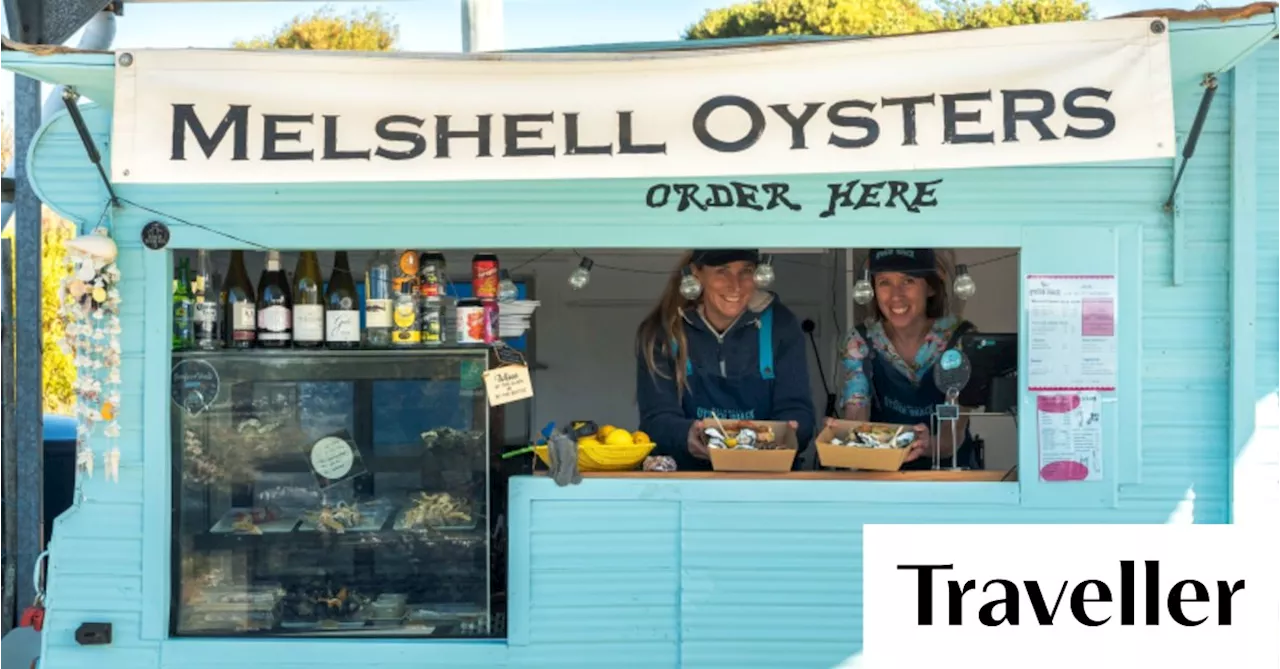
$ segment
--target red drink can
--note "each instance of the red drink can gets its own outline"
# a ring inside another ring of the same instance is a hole
[[[486,300],[483,302],[484,324],[484,343],[491,344],[499,340],[499,306],[497,302],[493,300]]]
[[[472,262],[472,289],[474,298],[482,300],[497,300],[499,284],[499,263],[496,255],[489,253],[481,253],[474,256]]]

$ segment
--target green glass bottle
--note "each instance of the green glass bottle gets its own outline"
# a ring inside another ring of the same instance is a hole
[[[193,302],[190,287],[190,277],[189,260],[183,259],[179,265],[178,276],[174,283],[173,300],[173,334],[172,349],[176,351],[186,350],[192,347],[194,334],[192,315],[192,308]]]

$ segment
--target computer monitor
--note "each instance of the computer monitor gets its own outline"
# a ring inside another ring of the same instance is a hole
[[[1008,411],[1016,407],[1017,396],[1018,340],[1016,333],[970,333],[961,336],[958,346],[964,353],[971,366],[970,381],[959,394],[958,403],[963,406],[985,406],[987,411],[999,413]]]

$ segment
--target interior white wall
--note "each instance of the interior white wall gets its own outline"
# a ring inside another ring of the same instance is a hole
[[[536,434],[545,423],[587,420],[636,428],[634,336],[639,323],[654,305],[681,252],[677,250],[576,250],[596,261],[590,284],[581,291],[572,290],[566,279],[581,259],[573,251],[519,250],[495,251],[516,280],[530,281],[532,297],[542,303],[531,322],[535,398],[508,406],[505,435],[508,447],[520,444],[529,430]],[[849,327],[846,321],[848,298],[844,250],[779,253],[774,256],[777,280],[771,288],[800,319],[813,319],[820,363],[806,341],[815,411],[821,416],[827,401],[821,375],[833,392],[839,393],[836,360],[839,345]],[[975,298],[963,306],[963,315],[985,332],[1017,332],[1018,264],[1016,256],[970,269],[979,289]],[[1008,417],[975,417],[972,430],[987,440],[987,469],[1007,469],[1016,464],[1016,430]],[[1011,253],[1013,249],[957,249],[954,262],[972,265]],[[451,277],[456,281],[468,281],[471,252],[445,252]],[[256,285],[264,260],[263,253],[246,253],[247,270]],[[370,254],[354,252],[349,255],[353,271],[361,276]],[[333,258],[330,252],[320,253],[322,272],[327,279]],[[282,253],[282,264],[291,273],[296,264],[296,253]],[[867,251],[853,250],[855,273]],[[219,272],[225,276],[227,254],[218,254]],[[865,318],[865,309],[857,306],[854,317]]]

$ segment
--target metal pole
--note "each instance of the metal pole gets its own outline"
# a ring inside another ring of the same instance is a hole
[[[462,48],[465,53],[493,51],[503,50],[503,25],[502,0],[462,0]]]
[[[4,300],[0,312],[0,340],[2,344],[3,367],[0,388],[0,404],[3,416],[0,423],[0,440],[3,444],[3,569],[3,634],[7,634],[16,622],[15,590],[16,569],[14,549],[17,541],[15,501],[18,487],[16,449],[11,447],[13,443],[15,384],[12,319],[13,297],[13,287],[11,279],[13,269],[11,240],[5,239],[0,247],[0,299]]]
[[[27,151],[40,124],[40,83],[35,80],[15,73],[14,108],[15,112],[14,156],[16,185],[15,202],[16,279],[14,287],[17,305],[14,314],[16,345],[16,388],[14,427],[18,478],[20,489],[17,495],[17,531],[16,590],[17,606],[25,606],[34,599],[31,577],[37,557],[43,550],[42,486],[43,482],[43,428],[42,395],[41,204],[32,189],[28,178]]]

